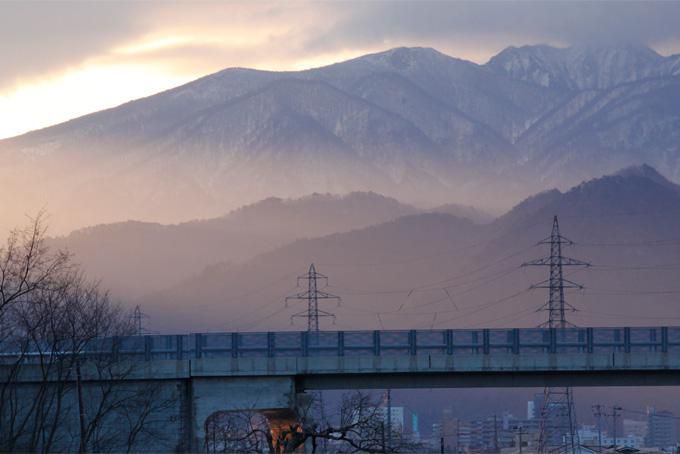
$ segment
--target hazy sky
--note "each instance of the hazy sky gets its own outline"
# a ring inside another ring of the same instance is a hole
[[[160,91],[226,67],[239,66],[279,70],[309,68],[396,46],[432,46],[448,54],[482,63],[506,46],[542,43],[564,46],[582,42],[593,43],[622,41],[646,43],[664,54],[680,52],[680,2],[592,2],[578,1],[504,2],[322,1],[248,2],[154,1],[69,1],[0,1],[0,137],[7,137]]]

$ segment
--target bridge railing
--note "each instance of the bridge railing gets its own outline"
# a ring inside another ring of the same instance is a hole
[[[427,354],[438,355],[467,355],[555,353],[650,352],[680,352],[680,327],[626,327],[622,328],[516,329],[436,330],[329,331],[323,331],[318,333],[296,332],[201,333],[181,335],[155,335],[100,339],[90,344],[87,350],[92,353],[109,352],[134,360],[213,358],[280,357],[417,355]],[[0,361],[10,361],[16,354],[10,351],[0,352]]]
[[[443,355],[466,355],[508,353],[516,354],[537,353],[663,352],[674,351],[680,352],[680,327],[618,328],[518,329],[440,330],[327,331],[316,333],[298,332],[214,333],[200,333],[185,335],[157,335],[122,338],[117,341],[119,354],[143,360],[164,359],[266,357],[295,357],[372,355],[376,356],[432,354]]]

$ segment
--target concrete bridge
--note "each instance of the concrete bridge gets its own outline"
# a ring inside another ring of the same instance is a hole
[[[122,361],[136,365],[124,379],[130,383],[159,382],[181,390],[181,402],[176,406],[179,436],[185,438],[184,446],[197,451],[202,446],[205,420],[214,412],[229,410],[258,410],[283,417],[294,412],[297,395],[307,390],[331,389],[497,387],[588,386],[680,386],[680,327],[616,328],[435,330],[237,333],[222,333],[140,336],[102,340],[89,348],[94,351],[111,349]],[[96,382],[100,377],[83,369],[83,382]],[[30,372],[21,375],[24,382],[32,381]]]

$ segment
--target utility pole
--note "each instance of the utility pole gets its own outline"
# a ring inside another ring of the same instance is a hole
[[[598,440],[599,452],[602,452],[602,426],[601,419],[603,414],[602,409],[602,405],[598,404],[593,406],[594,415],[596,418],[598,434]]]
[[[494,425],[494,452],[497,453],[499,452],[498,433],[497,419],[497,415],[495,413],[493,417]]]
[[[617,419],[621,414],[620,412],[624,409],[620,406],[616,405],[612,407],[612,413],[611,415],[613,419],[613,437],[614,447],[616,450],[617,442]]]
[[[307,281],[307,291],[290,296],[285,299],[286,303],[291,300],[298,300],[307,301],[308,306],[306,310],[296,313],[291,316],[291,322],[296,317],[307,318],[307,331],[314,334],[317,341],[320,328],[319,321],[320,317],[332,317],[335,321],[335,314],[318,309],[319,300],[326,299],[334,299],[340,302],[341,298],[335,295],[319,290],[319,280],[324,280],[326,286],[328,282],[328,277],[316,271],[314,264],[311,264],[307,274],[297,277],[298,287],[301,281]]]
[[[80,360],[76,359],[75,367],[76,375],[76,386],[78,403],[79,421],[79,454],[87,454],[86,432],[85,411],[84,399],[82,385],[82,380],[80,364]]]
[[[390,450],[392,443],[392,412],[391,393],[391,389],[387,389],[387,425],[388,429],[387,440],[387,446]]]
[[[460,452],[460,418],[457,418],[456,421],[456,454],[459,454]]]
[[[548,289],[548,300],[540,309],[548,312],[548,320],[538,326],[542,328],[557,329],[563,329],[574,325],[568,322],[566,318],[566,311],[575,311],[575,308],[565,302],[565,289],[573,288],[582,289],[581,285],[564,278],[563,270],[564,266],[580,266],[589,267],[589,263],[563,256],[561,247],[575,244],[572,241],[561,235],[557,216],[554,215],[551,235],[538,243],[538,245],[550,245],[550,255],[539,259],[523,263],[522,266],[549,266],[549,278],[530,287],[531,289],[542,288]],[[568,452],[575,453],[579,443],[577,431],[572,389],[568,387],[561,388],[545,387],[541,412],[539,446],[539,453],[544,454],[557,437],[549,432],[556,431],[561,435],[560,430],[565,435],[560,446],[553,446],[550,452],[564,453]],[[564,415],[558,414],[564,410]],[[548,427],[549,422],[552,427]]]
[[[522,438],[523,432],[523,427],[524,426],[520,425],[516,427],[518,434],[518,444],[519,454],[523,454],[523,436]]]
[[[381,438],[382,452],[385,453],[387,452],[386,446],[385,435],[385,425],[384,418],[381,425]]]
[[[611,407],[611,413],[606,413],[608,412],[602,410],[605,408],[601,405],[594,405],[594,413],[597,418],[598,424],[598,436],[599,440],[600,450],[602,449],[601,430],[601,421],[602,417],[612,417],[612,434],[614,449],[618,444],[617,435],[617,421],[623,409],[621,406],[615,405]]]

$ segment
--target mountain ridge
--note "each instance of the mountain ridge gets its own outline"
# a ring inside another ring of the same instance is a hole
[[[314,237],[341,231],[347,231],[390,220],[405,215],[418,212],[415,208],[375,193],[352,193],[342,196],[327,194],[312,194],[299,199],[270,198],[232,211],[218,218],[197,220],[172,225],[135,221],[129,221],[98,225],[74,231],[67,235],[49,239],[51,247],[68,250],[92,278],[99,279],[119,297],[138,297],[142,294],[168,286],[217,262],[238,263],[300,238]]]
[[[652,77],[659,77],[677,75],[674,65],[680,59],[680,55],[662,56],[647,46],[631,44],[623,44],[615,46],[576,46],[560,48],[543,45],[533,46],[509,47],[492,57],[486,65],[496,71],[504,73],[518,79],[544,86],[556,86],[563,89],[573,90],[586,89],[606,89],[624,83]]]
[[[622,323],[637,325],[646,323],[634,317],[641,297],[647,305],[646,317],[672,317],[667,295],[648,292],[674,287],[676,268],[666,264],[675,263],[680,246],[676,233],[680,225],[680,193],[648,176],[634,175],[640,168],[584,182],[565,192],[552,191],[527,199],[505,215],[487,225],[480,226],[448,214],[413,214],[362,229],[309,239],[300,239],[235,266],[228,265],[216,266],[174,287],[139,300],[151,312],[160,316],[161,307],[179,311],[178,320],[194,329],[228,330],[237,329],[287,329],[286,310],[282,298],[290,292],[297,270],[299,275],[313,261],[319,271],[329,276],[329,291],[344,297],[341,307],[332,309],[338,316],[338,329],[392,329],[444,327],[536,326],[544,315],[535,311],[546,301],[543,292],[527,292],[531,283],[543,280],[546,271],[522,269],[520,264],[550,252],[535,244],[549,235],[554,214],[559,216],[562,234],[576,242],[565,254],[590,262],[594,266],[576,276],[586,287],[585,293],[568,293],[568,299],[582,311],[574,314],[575,322],[603,325]],[[202,302],[186,307],[182,304],[189,299]],[[228,310],[233,317],[221,319],[219,314]],[[170,319],[163,319],[158,326],[175,323]],[[603,319],[602,313],[618,314]]]
[[[680,175],[680,78],[676,73],[676,56],[664,57],[635,46],[588,50],[532,46],[505,50],[483,65],[454,58],[430,48],[397,48],[310,70],[273,72],[236,68],[226,69],[164,92],[0,142],[1,175],[9,188],[0,200],[10,208],[4,222],[14,226],[25,212],[48,206],[55,215],[55,229],[61,233],[82,226],[131,218],[170,223],[196,218],[218,216],[225,210],[273,196],[296,197],[313,192],[345,193],[372,190],[421,207],[455,202],[500,212],[528,195],[554,187],[566,188],[582,180],[608,173],[627,165],[648,162],[676,180]],[[537,54],[529,66],[503,67],[519,53]],[[556,84],[532,76],[535,67],[547,73]],[[25,180],[40,182],[27,188]]]

